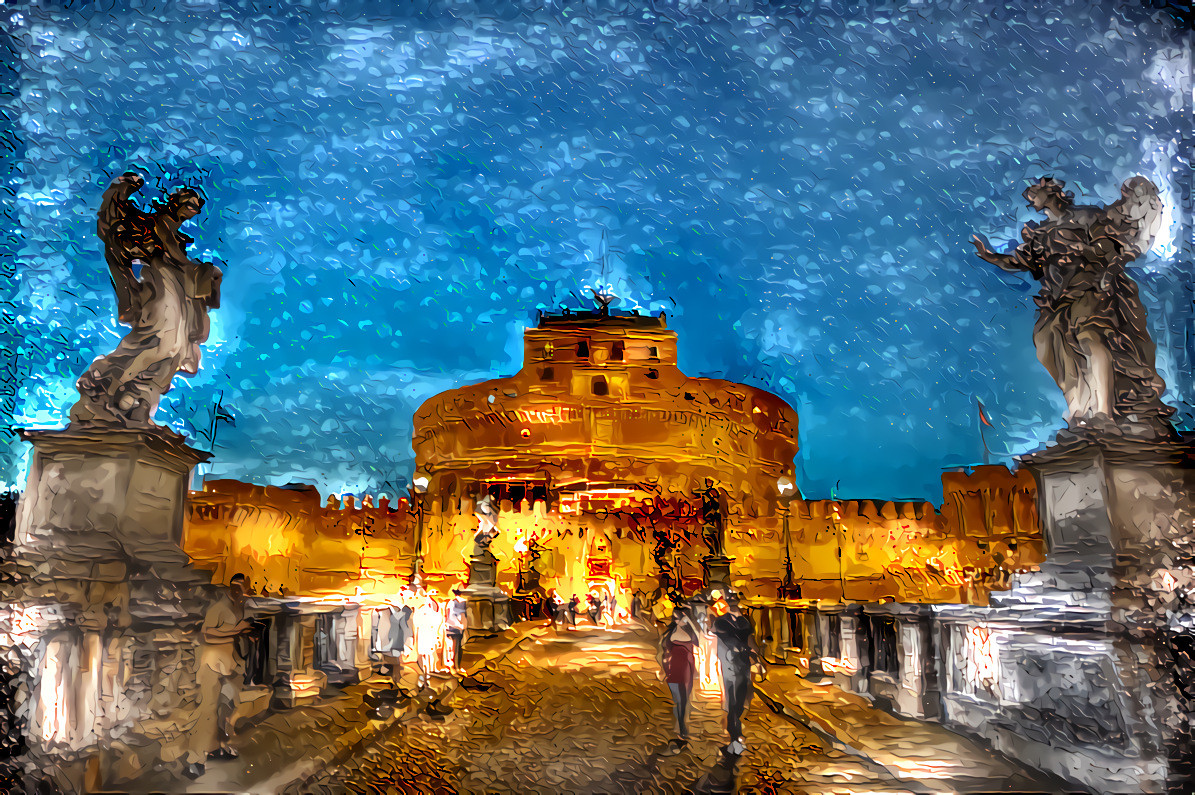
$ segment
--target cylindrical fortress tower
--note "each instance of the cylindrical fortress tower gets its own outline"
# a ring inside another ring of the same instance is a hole
[[[763,390],[727,381],[686,376],[677,365],[677,333],[667,328],[665,316],[588,311],[541,315],[537,327],[526,330],[523,368],[513,376],[447,391],[425,402],[415,414],[413,443],[418,477],[426,477],[431,531],[427,571],[454,572],[460,557],[451,551],[439,561],[434,550],[464,546],[470,537],[472,501],[483,493],[491,494],[507,518],[500,523],[512,554],[533,533],[550,553],[542,564],[545,586],[580,588],[589,577],[585,564],[596,572],[608,568],[635,587],[655,569],[649,524],[697,525],[698,494],[710,480],[727,494],[729,530],[773,524],[780,479],[793,482],[798,416],[785,401]],[[625,542],[637,541],[642,549],[630,550]]]

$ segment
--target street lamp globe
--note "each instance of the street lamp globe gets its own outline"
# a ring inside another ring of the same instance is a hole
[[[777,480],[777,486],[779,494],[782,498],[790,498],[795,492],[795,482],[791,477],[784,475]]]
[[[413,478],[413,485],[417,493],[425,493],[430,482],[429,478],[425,475],[420,474]]]

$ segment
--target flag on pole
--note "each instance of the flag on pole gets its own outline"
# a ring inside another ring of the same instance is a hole
[[[983,462],[986,466],[991,463],[991,454],[984,437],[983,426],[994,427],[993,423],[989,419],[980,400],[976,398],[978,413],[978,417],[980,424],[978,428],[980,438],[983,449]]]
[[[978,409],[979,418],[981,423],[989,427],[995,427],[986,414],[984,407],[981,401],[977,398],[976,400]]]

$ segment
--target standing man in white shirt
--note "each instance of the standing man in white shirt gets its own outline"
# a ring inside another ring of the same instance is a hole
[[[430,595],[423,595],[420,599],[420,604],[412,616],[412,622],[414,626],[414,638],[419,670],[418,687],[421,691],[430,684],[430,675],[438,670],[436,659],[442,638],[444,619]]]

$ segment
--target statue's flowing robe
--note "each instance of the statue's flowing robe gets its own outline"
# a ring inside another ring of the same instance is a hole
[[[1101,209],[1082,207],[1055,221],[1026,225],[1022,232],[1023,242],[1013,254],[1017,262],[1041,281],[1041,290],[1035,300],[1038,310],[1034,339],[1040,359],[1068,396],[1068,403],[1079,382],[1079,375],[1088,365],[1079,336],[1085,331],[1094,333],[1110,351],[1114,370],[1113,401],[1115,414],[1145,422],[1165,419],[1174,411],[1160,401],[1165,385],[1155,369],[1155,347],[1148,330],[1145,310],[1135,284],[1123,267],[1138,254]]]
[[[109,193],[100,212],[99,231],[104,240],[109,267],[118,300],[118,319],[132,327],[112,353],[97,358],[80,380],[81,398],[71,412],[72,421],[127,423],[133,410],[120,405],[127,398],[141,403],[140,422],[148,423],[162,394],[169,390],[175,373],[194,374],[198,372],[201,344],[209,337],[210,325],[206,310],[219,306],[220,272],[214,265],[171,254],[154,228],[154,218],[138,211],[131,202]],[[184,252],[191,238],[172,230],[177,239],[176,252]],[[140,275],[134,275],[133,265],[141,261]]]

